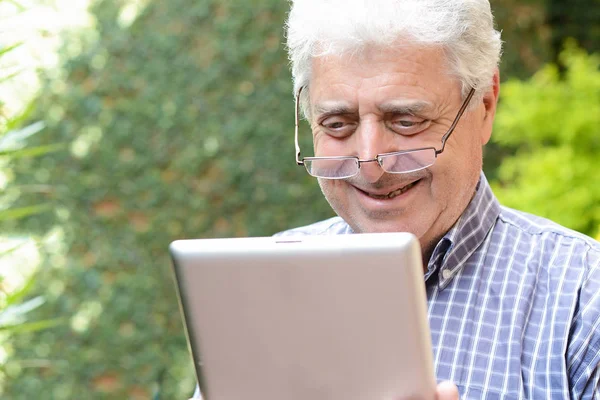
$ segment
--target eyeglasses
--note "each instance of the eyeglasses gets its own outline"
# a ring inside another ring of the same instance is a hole
[[[377,162],[386,173],[401,174],[415,172],[429,167],[433,165],[438,155],[444,151],[446,142],[454,130],[474,94],[475,90],[471,89],[447,132],[443,136],[441,150],[433,147],[427,147],[380,154],[373,159],[361,160],[356,156],[316,157],[302,157],[298,142],[299,120],[299,103],[300,95],[304,87],[301,87],[295,99],[295,135],[296,161],[298,165],[304,165],[308,173],[313,177],[331,179],[344,179],[352,177],[359,173],[360,167],[363,163]]]

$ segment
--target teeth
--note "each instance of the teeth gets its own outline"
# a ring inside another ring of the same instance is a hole
[[[391,199],[405,192],[414,186],[415,186],[418,181],[416,181],[412,183],[397,190],[391,192],[385,195],[381,195],[369,194],[370,197],[377,199]]]

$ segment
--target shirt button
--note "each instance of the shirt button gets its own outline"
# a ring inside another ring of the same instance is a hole
[[[442,270],[442,278],[445,280],[450,279],[451,275],[452,277],[452,272],[450,270],[446,269]]]

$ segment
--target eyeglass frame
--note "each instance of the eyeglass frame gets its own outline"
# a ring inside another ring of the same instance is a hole
[[[376,162],[382,167],[383,162],[380,157],[396,155],[425,150],[433,149],[435,152],[435,158],[444,151],[446,142],[454,130],[461,118],[475,92],[474,88],[471,89],[462,104],[457,114],[448,130],[442,137],[442,146],[439,150],[434,147],[426,147],[379,154],[372,159],[362,160],[356,156],[333,156],[329,157],[323,156],[301,157],[301,153],[298,140],[299,124],[299,108],[300,96],[305,86],[301,86],[295,98],[295,137],[296,159],[297,165],[305,165],[304,161],[321,160],[341,160],[356,159],[358,168],[356,173],[348,177],[338,178],[320,178],[323,179],[346,179],[350,177],[355,176],[360,172],[360,167],[361,163]],[[408,171],[404,172],[391,172],[385,171],[389,173],[398,174],[408,173]],[[425,168],[431,167],[435,161],[434,162]]]

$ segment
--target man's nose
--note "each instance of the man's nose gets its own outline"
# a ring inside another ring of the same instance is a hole
[[[388,133],[382,123],[375,121],[369,121],[361,125],[357,132],[359,150],[358,153],[360,160],[374,160],[360,163],[360,176],[368,182],[377,182],[385,172],[376,160],[377,155],[393,151],[389,142]]]
[[[375,157],[370,157],[367,162],[361,162],[359,172],[360,175],[363,180],[369,183],[373,183],[378,181],[382,176],[385,172],[381,167],[377,161],[372,159]],[[366,158],[361,158],[361,161],[368,159]]]

